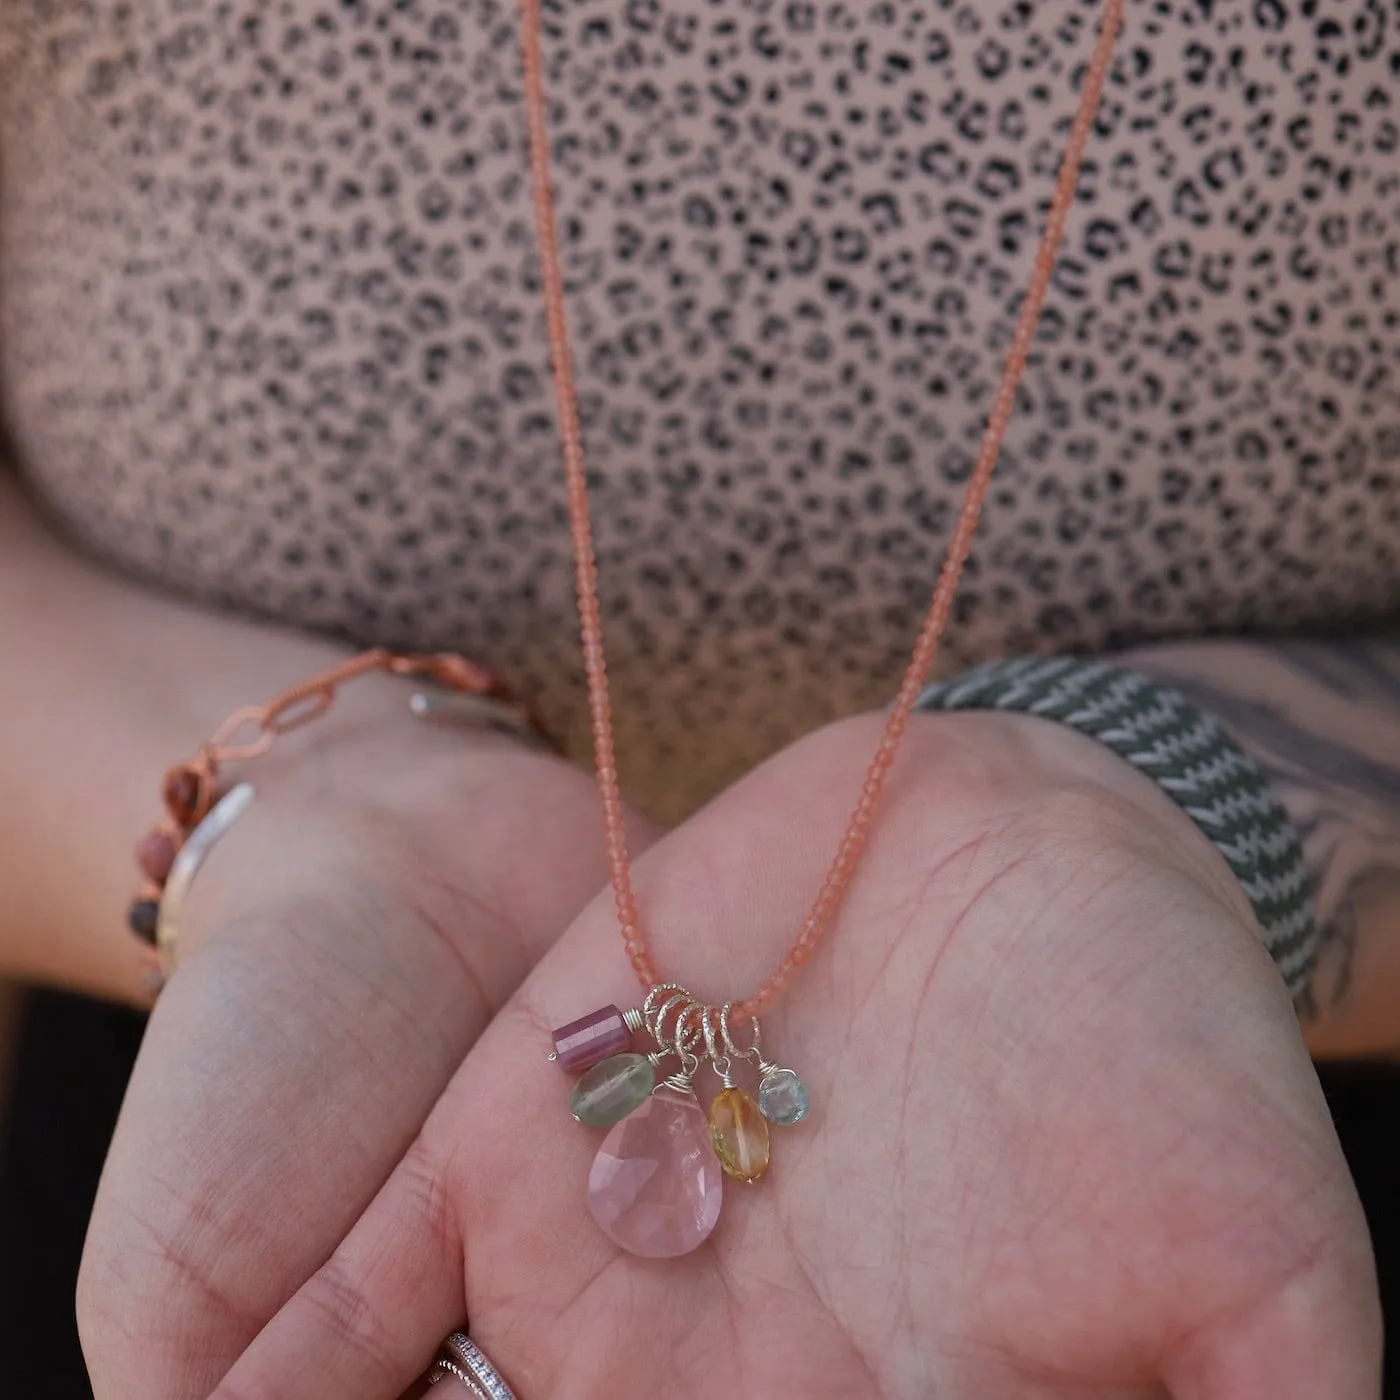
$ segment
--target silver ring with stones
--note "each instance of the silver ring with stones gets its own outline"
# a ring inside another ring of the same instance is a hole
[[[434,1385],[450,1374],[460,1381],[480,1400],[517,1400],[516,1395],[483,1351],[464,1332],[458,1331],[449,1335],[442,1344],[440,1354],[429,1373],[428,1382]]]

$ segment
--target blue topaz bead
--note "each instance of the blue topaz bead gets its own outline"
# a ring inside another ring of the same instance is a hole
[[[801,1121],[809,1112],[810,1100],[808,1088],[794,1071],[784,1068],[773,1068],[765,1073],[760,1085],[758,1100],[760,1112],[769,1121],[780,1126],[791,1126]]]

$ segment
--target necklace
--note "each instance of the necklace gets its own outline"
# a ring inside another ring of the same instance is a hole
[[[610,1129],[590,1171],[589,1204],[600,1227],[625,1250],[652,1258],[688,1254],[706,1238],[719,1219],[723,1173],[746,1182],[760,1178],[769,1161],[769,1123],[792,1126],[808,1114],[809,1092],[795,1072],[763,1058],[759,1017],[781,996],[837,912],[866,842],[886,781],[947,623],[1041,312],[1122,18],[1123,0],[1106,0],[1031,276],[931,605],[839,846],[806,918],[769,980],[745,1000],[712,1008],[658,975],[648,951],[632,883],[616,762],[582,442],[568,333],[551,182],[541,40],[541,0],[521,0],[524,95],[541,278],[565,472],[596,770],[613,896],[626,955],[646,993],[642,1006],[623,1012],[611,1005],[555,1031],[553,1058],[567,1071],[585,1071],[570,1096],[575,1118],[589,1126]],[[717,1074],[721,1085],[706,1120],[694,1088],[702,1066]],[[757,1101],[739,1082],[735,1062],[752,1061],[760,1078]],[[645,1034],[655,1046],[648,1054],[633,1050],[633,1038]]]

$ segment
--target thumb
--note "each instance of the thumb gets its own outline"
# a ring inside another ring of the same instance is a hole
[[[1351,1250],[1332,1248],[1285,1281],[1274,1293],[1183,1344],[1168,1365],[1166,1375],[1173,1400],[1380,1400],[1383,1328],[1372,1256],[1363,1221],[1347,1220],[1343,1232],[1355,1241]]]

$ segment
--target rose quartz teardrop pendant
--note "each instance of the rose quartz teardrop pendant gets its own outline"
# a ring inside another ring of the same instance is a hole
[[[625,1251],[649,1258],[670,1258],[692,1252],[708,1237],[718,1220],[722,1198],[722,1172],[711,1146],[706,1116],[694,1100],[668,1088],[659,1088],[635,1112],[612,1127],[597,1154],[589,1178],[589,1206],[600,1228]]]

